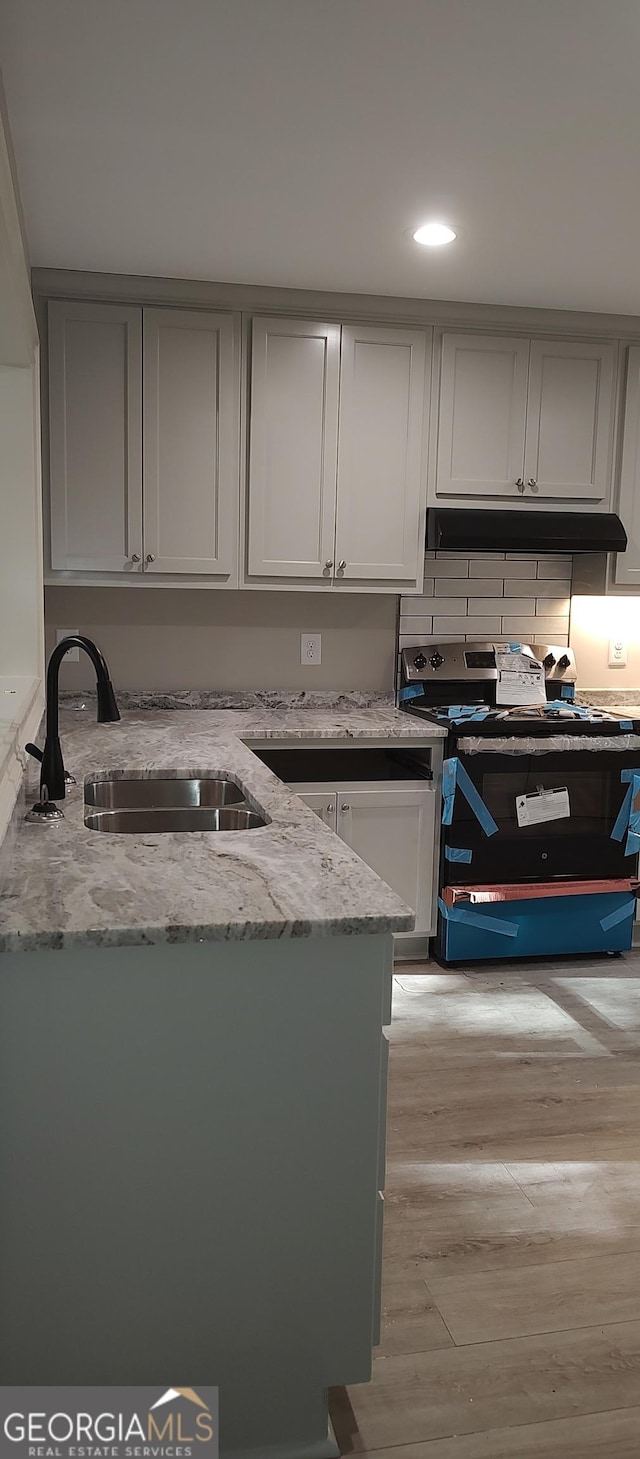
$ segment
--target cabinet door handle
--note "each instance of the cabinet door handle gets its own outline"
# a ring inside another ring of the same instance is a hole
[[[349,812],[351,808],[349,804],[343,803],[340,808],[341,813],[345,813]]]
[[[343,572],[346,568],[347,564],[346,560],[342,559],[338,564],[338,570]]]
[[[326,810],[329,815],[333,812],[333,804],[331,803],[327,805]]]
[[[537,492],[538,488],[537,480],[534,478],[529,478],[528,484],[532,491]]]
[[[525,486],[523,478],[518,478],[515,483],[519,491],[520,492],[524,492]]]
[[[140,562],[141,559],[139,554],[135,553],[132,553],[131,558],[131,562],[136,564]]]
[[[333,567],[333,560],[327,560],[324,565],[324,572],[326,573],[330,572]]]
[[[155,560],[155,555],[151,553],[148,553],[146,557],[146,563],[151,564],[156,561]]]

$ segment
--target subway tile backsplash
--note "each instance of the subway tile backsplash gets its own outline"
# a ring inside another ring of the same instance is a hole
[[[537,557],[526,554],[428,552],[422,595],[403,596],[400,601],[399,648],[431,640],[445,641],[518,635],[525,640],[548,640],[560,644],[568,644],[572,565],[572,556],[566,555]]]

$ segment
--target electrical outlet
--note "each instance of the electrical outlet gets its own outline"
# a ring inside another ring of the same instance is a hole
[[[71,635],[78,635],[79,631],[78,628],[65,628],[56,630],[56,646],[63,639]],[[79,648],[75,647],[68,650],[63,659],[70,662],[79,662]]]
[[[627,664],[627,644],[625,640],[618,638],[614,638],[609,641],[609,646],[608,661],[609,667],[625,667]]]
[[[303,633],[301,636],[301,654],[300,661],[302,665],[313,666],[321,665],[321,634],[313,634]]]

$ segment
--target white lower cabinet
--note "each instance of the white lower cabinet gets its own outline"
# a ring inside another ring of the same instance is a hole
[[[334,788],[328,787],[326,792],[309,792],[301,793],[300,797],[310,809],[312,809],[331,830],[336,831],[337,811],[337,797]]]
[[[407,936],[430,936],[434,931],[436,816],[436,795],[432,782],[419,781],[398,787],[397,783],[366,788],[349,784],[326,786],[323,793],[310,785],[292,785],[305,803],[361,857],[416,913],[415,929]]]

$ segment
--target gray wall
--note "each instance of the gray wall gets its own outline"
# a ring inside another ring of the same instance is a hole
[[[107,658],[116,688],[138,689],[239,688],[393,689],[396,642],[397,597],[384,595],[324,595],[315,593],[232,591],[156,588],[52,587],[45,589],[45,613],[47,652],[54,646],[56,628],[76,629],[95,639]],[[63,688],[90,688],[94,674],[84,654],[80,663],[63,662],[60,681]],[[303,631],[322,633],[322,663],[316,668],[300,665],[300,636]]]

